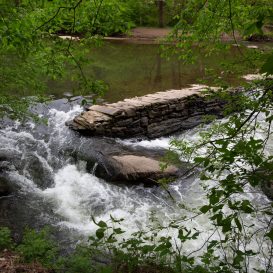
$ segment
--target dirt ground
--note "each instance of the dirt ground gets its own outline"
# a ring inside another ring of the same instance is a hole
[[[20,257],[16,254],[10,251],[6,250],[3,250],[5,251],[0,252],[0,272],[3,273],[50,273],[50,271],[42,267],[40,264],[36,263],[26,264],[21,262]]]
[[[169,28],[154,28],[142,27],[138,27],[131,30],[130,36],[133,38],[148,39],[154,39],[163,38],[167,36],[171,31],[173,29]]]
[[[132,29],[128,35],[126,35],[118,37],[107,37],[104,39],[109,40],[122,40],[130,42],[151,42],[151,43],[162,40],[164,38],[170,34],[172,30],[172,28],[166,28],[144,27],[138,27],[133,29]],[[272,37],[256,37],[255,35],[252,37],[250,37],[249,41],[272,41]],[[233,35],[224,33],[221,36],[222,41],[226,42],[230,41],[234,41],[234,39]],[[237,41],[242,41],[243,39],[239,34],[238,32],[235,32],[235,37]],[[265,29],[265,34],[272,33],[273,29],[269,29],[268,25]]]
[[[118,40],[126,42],[135,43],[155,43],[165,38],[171,33],[172,29],[173,28],[165,28],[145,27],[139,27],[132,29],[129,33],[129,34],[116,37],[107,37],[104,39],[109,40]],[[222,40],[225,41],[229,41],[233,40],[233,38],[226,34],[222,34]],[[240,36],[236,33],[236,39],[241,40]]]
[[[142,27],[138,27],[133,29],[126,35],[125,35],[118,37],[107,37],[104,39],[109,40],[118,40],[133,43],[139,43],[137,42],[144,43],[153,43],[160,40],[164,38],[170,33],[172,29],[170,28],[162,28]]]

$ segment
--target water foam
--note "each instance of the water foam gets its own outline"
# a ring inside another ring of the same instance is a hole
[[[17,170],[9,173],[10,178],[17,183],[25,193],[30,192],[35,194],[51,206],[52,212],[59,217],[58,225],[66,227],[87,236],[93,233],[97,228],[90,216],[94,216],[97,220],[110,221],[110,215],[117,219],[125,218],[121,225],[122,229],[128,231],[127,237],[133,232],[146,227],[151,224],[151,217],[155,218],[163,225],[167,224],[173,219],[181,217],[191,217],[199,206],[206,203],[205,193],[202,189],[199,179],[183,180],[178,180],[170,186],[169,190],[175,199],[175,203],[169,198],[167,192],[157,187],[147,188],[141,185],[132,187],[114,185],[104,181],[87,172],[84,163],[78,162],[73,164],[66,158],[60,156],[59,151],[69,144],[78,145],[84,144],[78,139],[79,143],[74,143],[73,133],[65,126],[65,122],[82,110],[77,106],[66,112],[53,109],[49,110],[48,126],[49,136],[46,140],[35,138],[35,126],[31,125],[32,131],[18,130],[19,125],[1,130],[0,139],[2,146],[0,152],[15,155],[18,160]],[[213,234],[214,229],[205,214],[184,223],[189,228],[195,228],[202,232],[199,239],[187,242],[184,248],[189,252],[196,250],[206,242],[207,238]],[[43,170],[52,175],[53,183],[45,189],[41,189],[31,174],[27,159],[34,156],[39,161]],[[142,146],[148,148],[168,148],[171,138],[165,137],[154,140],[143,140],[138,142],[134,140],[119,140],[119,142],[130,146]],[[190,130],[179,137],[195,140],[197,136],[195,130]],[[165,236],[170,235],[176,238],[177,230],[171,229],[161,234]],[[254,223],[257,230],[265,225],[260,218]],[[259,243],[252,243],[253,249],[259,249]],[[250,194],[251,199],[257,199],[257,194]],[[269,147],[270,153],[273,146],[271,141]],[[259,198],[265,201],[265,197],[260,194]],[[252,224],[253,218],[245,219]],[[262,258],[258,262],[254,260],[255,264],[263,262]],[[214,234],[212,239],[222,235]]]

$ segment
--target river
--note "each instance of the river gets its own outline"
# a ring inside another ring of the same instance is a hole
[[[148,187],[142,184],[137,185],[113,184],[94,176],[96,161],[89,163],[77,155],[84,150],[91,154],[94,159],[98,158],[98,151],[112,149],[116,147],[128,147],[132,149],[148,149],[152,151],[166,149],[172,136],[151,140],[131,139],[127,140],[87,137],[81,136],[69,129],[64,123],[82,111],[79,98],[74,100],[63,99],[57,100],[47,105],[38,105],[34,110],[42,117],[48,118],[48,125],[38,124],[30,121],[23,125],[18,122],[3,121],[1,126],[0,133],[0,152],[1,174],[0,179],[5,179],[13,188],[13,193],[9,196],[0,198],[0,224],[11,226],[19,237],[22,230],[27,226],[38,228],[48,225],[53,226],[60,243],[70,247],[79,240],[84,240],[97,229],[91,218],[92,215],[98,220],[109,221],[110,215],[117,219],[124,218],[121,227],[128,232],[126,236],[151,224],[151,218],[156,219],[162,224],[167,224],[173,219],[181,217],[191,217],[201,205],[206,203],[205,193],[197,176],[193,175],[187,178],[179,178],[171,184],[169,190],[175,200],[170,199],[168,193],[158,186]],[[204,215],[186,222],[187,228],[195,228],[203,233],[197,239],[188,242],[184,248],[187,253],[199,249],[213,232],[215,228],[209,223],[208,216]],[[197,129],[188,130],[175,136],[194,140],[197,136]],[[260,203],[266,203],[270,201],[260,192],[250,194],[250,198]],[[258,249],[262,235],[257,234],[257,238],[248,243],[252,249]],[[256,218],[254,229],[258,230],[266,225],[266,219]],[[262,267],[265,260],[263,255],[250,261],[257,267]],[[268,153],[272,153],[273,139],[269,139]],[[268,252],[268,246],[265,246],[264,253]],[[251,217],[246,221],[253,222],[253,218]],[[176,231],[169,231],[174,236]]]

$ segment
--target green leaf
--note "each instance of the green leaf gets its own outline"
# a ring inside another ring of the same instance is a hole
[[[243,34],[245,36],[251,36],[253,34],[257,33],[257,26],[255,21],[254,23],[253,23],[249,25],[248,25]]]
[[[222,221],[222,229],[223,233],[225,233],[231,230],[231,219],[232,218],[228,217]]]
[[[213,240],[208,244],[208,248],[207,246],[208,250],[213,249],[214,249],[215,246],[219,245],[219,242],[217,240]]]
[[[247,213],[251,213],[255,211],[253,209],[252,206],[248,200],[243,200],[241,204],[241,205],[240,209],[244,212]]]
[[[238,218],[236,218],[238,217],[234,218],[234,220],[239,230],[242,231],[242,226]]]
[[[102,239],[104,237],[105,229],[101,228],[96,231],[96,235],[98,239]]]
[[[200,210],[201,212],[205,214],[206,213],[211,209],[211,206],[209,205],[205,205],[201,207]]]
[[[205,158],[201,157],[195,157],[194,160],[195,163],[201,163],[205,161]]]
[[[82,99],[81,104],[81,106],[85,106],[87,104],[87,100],[86,99]]]
[[[244,257],[243,255],[244,253],[239,250],[235,252],[238,254],[236,255],[233,261],[233,265],[237,268],[240,268],[241,261],[242,262],[244,261]]]
[[[268,237],[273,243],[273,228],[271,228],[270,232],[266,233],[265,236]]]
[[[201,180],[209,180],[210,178],[205,175],[206,174],[201,174],[200,179]]]
[[[267,59],[261,68],[260,72],[263,73],[265,73],[267,75],[273,75],[273,52]]]
[[[211,194],[209,196],[209,200],[211,205],[213,205],[217,204],[220,200],[220,198],[223,193],[222,191],[212,189]]]
[[[102,228],[107,228],[107,224],[103,221],[100,221],[97,225]]]
[[[124,232],[121,228],[117,228],[113,230],[115,231],[114,232],[117,234],[121,234],[125,232],[125,230]]]

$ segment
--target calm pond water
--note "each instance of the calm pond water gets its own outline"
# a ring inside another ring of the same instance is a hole
[[[90,63],[84,67],[87,77],[103,80],[108,85],[109,89],[104,97],[105,101],[110,102],[115,102],[129,97],[140,96],[150,93],[172,89],[179,89],[190,84],[195,84],[206,80],[206,83],[213,85],[220,85],[219,81],[222,80],[234,86],[242,84],[244,80],[241,78],[242,72],[235,71],[233,67],[226,73],[222,72],[227,61],[240,62],[238,58],[240,54],[237,48],[233,46],[229,51],[218,54],[214,54],[209,57],[204,57],[202,53],[199,53],[197,62],[193,64],[184,64],[174,57],[169,60],[160,57],[160,45],[154,44],[139,44],[125,43],[121,41],[106,41],[102,47],[98,48],[92,49],[87,57]],[[63,82],[59,81],[57,82],[49,82],[50,89],[50,93],[57,98],[61,98],[65,95],[69,94],[72,96],[80,95],[76,87],[69,81]],[[268,48],[273,47],[272,43],[259,44],[259,47]],[[218,78],[210,73],[213,68],[217,71]],[[252,73],[251,69],[244,68],[244,74]],[[247,49],[254,52],[258,49]]]

